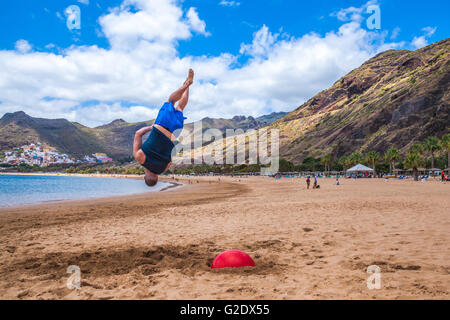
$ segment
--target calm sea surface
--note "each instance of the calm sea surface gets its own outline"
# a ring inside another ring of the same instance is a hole
[[[51,201],[67,200],[102,197],[134,194],[159,191],[163,188],[171,185],[167,183],[159,182],[156,187],[148,188],[142,180],[114,178],[80,177],[50,176],[5,175],[0,175],[0,207],[5,207]]]

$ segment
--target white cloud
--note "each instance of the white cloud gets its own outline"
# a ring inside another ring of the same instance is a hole
[[[377,5],[378,1],[376,0],[370,0],[365,4],[361,7],[350,7],[341,9],[337,12],[334,12],[329,15],[334,16],[339,20],[345,22],[352,21],[360,23],[363,21],[364,17],[363,18],[363,13],[365,13],[368,7],[372,5]]]
[[[64,18],[61,13],[57,11],[55,14],[56,14],[57,18],[63,21],[64,19]]]
[[[204,21],[199,19],[198,14],[195,7],[191,7],[188,11],[186,15],[188,19],[188,22],[192,29],[193,30],[197,32],[206,36],[210,35],[211,34],[205,31],[206,25]]]
[[[422,28],[422,30],[424,33],[424,35],[414,37],[411,43],[414,48],[417,49],[424,47],[428,45],[428,40],[427,38],[431,37],[435,32],[437,28],[435,27],[424,27],[426,28]]]
[[[89,5],[89,0],[77,0],[78,2],[86,5]]]
[[[163,101],[184,81],[188,68],[192,67],[196,72],[195,83],[191,90],[190,102],[185,112],[189,122],[206,117],[229,117],[242,114],[256,116],[269,112],[291,110],[317,93],[333,84],[336,80],[382,50],[399,47],[400,43],[384,42],[387,34],[365,30],[357,20],[345,23],[336,31],[331,31],[323,35],[314,33],[297,36],[279,36],[264,25],[247,41],[241,45],[241,54],[249,56],[248,62],[239,67],[235,67],[240,55],[225,52],[217,56],[181,56],[177,49],[178,42],[189,39],[197,33],[206,35],[206,23],[199,18],[199,13],[193,8],[183,12],[180,2],[173,0],[124,0],[121,6],[113,9],[99,20],[103,33],[112,46],[108,50],[94,46],[72,46],[64,50],[53,50],[59,53],[1,50],[0,56],[0,96],[0,113],[23,110],[33,116],[46,117],[64,117],[92,127],[120,118],[130,121],[148,120],[154,118]]]
[[[393,29],[390,39],[393,40],[395,40],[398,36],[400,33],[401,29],[398,27],[397,27]]]
[[[224,0],[220,1],[219,5],[223,6],[234,7],[239,6],[240,4],[240,2],[235,1],[231,1]]]
[[[144,106],[138,106],[126,107],[118,103],[107,104],[105,103],[101,103],[94,106],[80,108],[73,110],[70,114],[69,120],[85,123],[90,123],[95,125],[107,123],[114,119],[126,119],[129,121],[134,122],[155,119],[157,115],[157,109],[150,109]]]
[[[278,34],[273,35],[265,24],[261,29],[254,33],[253,40],[252,44],[242,44],[240,50],[240,54],[247,54],[254,57],[266,57],[268,53],[272,50],[275,43],[278,37]]]
[[[435,27],[426,27],[421,30],[424,32],[427,37],[431,37],[435,32],[438,29]]]
[[[125,0],[121,7],[114,8],[112,12],[100,18],[100,23],[103,32],[110,42],[114,49],[124,49],[128,50],[134,48],[140,40],[144,40],[158,43],[165,46],[169,45],[173,48],[173,43],[178,40],[183,40],[191,37],[191,26],[183,17],[183,13],[180,7],[176,5],[174,0],[154,0],[150,1],[144,0]],[[135,14],[131,11],[132,7],[138,10]],[[199,27],[199,21],[195,27]]]
[[[428,44],[428,42],[425,38],[425,36],[421,36],[419,37],[414,37],[412,41],[412,44],[414,48],[418,49],[424,47]]]
[[[348,8],[342,9],[336,13],[332,14],[333,15],[337,17],[340,21],[346,21],[344,22],[351,21],[356,21],[360,22],[362,19],[362,8],[350,7]]]
[[[17,41],[16,41],[15,45],[15,49],[19,52],[23,54],[24,53],[30,52],[32,50],[32,46],[30,45],[28,41],[22,39]]]

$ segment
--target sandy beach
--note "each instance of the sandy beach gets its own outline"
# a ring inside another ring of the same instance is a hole
[[[59,202],[0,210],[0,298],[7,299],[448,299],[450,288],[450,184],[432,180],[425,182],[375,179],[341,180],[341,186],[334,185],[335,179],[320,179],[321,190],[307,190],[304,179],[230,178],[205,177],[192,179],[192,184],[162,192],[120,197]],[[253,268],[211,270],[210,265],[216,254],[229,249],[239,249],[248,253],[257,265]],[[70,275],[65,271],[70,264],[80,266],[82,282],[80,290],[69,290],[65,284]],[[371,264],[381,268],[381,289],[368,290],[366,281],[370,275],[365,271]]]

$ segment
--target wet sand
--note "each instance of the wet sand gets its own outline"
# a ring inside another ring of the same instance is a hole
[[[156,193],[100,199],[69,201],[0,210],[0,298],[7,299],[435,299],[448,299],[450,288],[450,185],[435,181],[421,182],[391,180],[387,183],[381,179],[341,180],[341,186],[334,186],[334,179],[320,179],[321,190],[306,190],[304,179],[236,178],[222,178],[221,184],[214,178],[193,178],[183,187]],[[210,265],[216,255],[227,249],[240,249],[251,255],[257,265],[253,268],[211,270]],[[366,280],[370,275],[365,271],[369,265],[377,265],[381,270],[381,289],[368,290]],[[65,271],[70,264],[81,268],[81,289],[69,290],[65,285],[70,275]]]

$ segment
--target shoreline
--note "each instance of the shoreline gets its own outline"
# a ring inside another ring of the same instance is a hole
[[[169,181],[169,177],[161,177],[160,181],[169,184],[169,185],[156,192],[150,190],[146,192],[142,192],[131,194],[117,195],[94,197],[71,199],[51,200],[29,203],[22,204],[10,206],[0,206],[0,215],[4,211],[8,209],[14,209],[27,208],[31,206],[36,206],[55,203],[59,203],[63,204],[66,202],[81,201],[85,201],[99,199],[107,199],[112,198],[132,196],[139,195],[144,195],[152,193],[157,193],[167,191],[171,191],[176,190],[182,188],[185,184],[177,182]],[[36,176],[53,176],[76,177],[109,178],[117,178],[128,179],[141,180],[143,176],[137,175],[127,175],[105,174],[60,174],[36,173],[22,173],[18,174],[14,173],[0,173],[0,175],[13,175]]]
[[[35,176],[64,176],[85,177],[92,177],[113,178],[126,178],[135,179],[143,177],[143,175],[132,175],[110,174],[90,174],[68,173],[60,173],[54,172],[56,173],[48,172],[19,172],[15,173],[11,172],[0,172],[0,175],[14,175]]]

